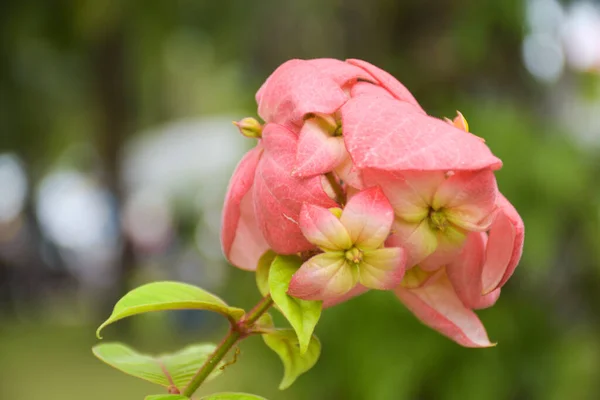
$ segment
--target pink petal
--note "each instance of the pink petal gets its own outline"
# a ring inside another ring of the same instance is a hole
[[[350,93],[351,97],[363,96],[367,95],[368,96],[375,96],[393,98],[391,94],[386,90],[377,84],[373,84],[368,82],[358,82],[352,86]]]
[[[501,292],[501,288],[499,287],[486,294],[482,295],[478,302],[474,302],[471,307],[473,310],[477,310],[484,309],[491,307],[496,303],[500,296]]]
[[[484,327],[481,322],[473,311],[465,307],[455,292],[450,282],[445,275],[440,275],[436,281],[415,289],[407,289],[400,286],[395,290],[396,295],[417,318],[426,325],[434,329],[463,346],[468,347],[487,347],[494,346],[489,340]]]
[[[361,171],[355,167],[344,146],[344,150],[346,155],[342,163],[337,166],[334,171],[341,180],[346,187],[346,191],[348,191],[348,186],[353,187],[351,188],[362,190],[364,187]]]
[[[437,171],[420,172],[408,171],[402,173],[394,172],[389,172],[371,169],[363,170],[363,180],[368,186],[375,185],[379,185],[383,190],[390,202],[396,215],[400,218],[408,222],[419,222],[428,216],[433,197],[439,185],[444,182],[445,176],[443,172]]]
[[[392,227],[392,234],[386,243],[386,247],[401,247],[405,249],[407,258],[406,265],[407,269],[412,267],[418,264],[435,251],[437,247],[438,241],[436,233],[430,228],[428,220],[426,219],[419,223],[409,223],[396,219]]]
[[[334,299],[344,295],[351,291],[356,285],[358,281],[358,269],[346,263],[345,257],[343,252],[326,252],[315,256],[306,261],[294,275],[289,285],[288,294],[292,296],[306,300],[323,300]]]
[[[258,113],[266,122],[278,123],[288,126],[292,124],[300,124],[304,116],[311,113],[322,114],[332,114],[346,101],[347,96],[336,82],[309,62],[302,60],[290,60],[276,69],[257,93]]]
[[[357,167],[361,169],[372,168],[388,171],[416,170],[421,171],[450,171],[473,170],[485,168],[498,169],[502,164],[479,138],[469,133],[460,130],[441,120],[425,115],[411,104],[382,97],[362,96],[349,99],[341,108],[343,130],[346,147]]]
[[[336,59],[326,58],[321,58],[319,59],[315,59],[307,60],[307,63],[317,68],[321,74],[327,75],[337,83],[341,87],[342,87],[349,83],[358,79],[365,80],[374,81],[370,75],[362,69],[358,67]]]
[[[434,271],[454,261],[459,255],[464,245],[464,237],[462,232],[456,232],[454,236],[459,235],[463,237],[458,244],[456,236],[451,239],[446,236],[445,233],[437,232],[437,246],[435,251],[418,264],[424,271]]]
[[[326,208],[336,207],[337,203],[330,198],[324,190],[319,176],[308,178],[298,178],[290,175],[294,165],[297,145],[297,137],[294,133],[280,125],[268,124],[264,127],[262,143],[265,149],[264,153],[257,168],[254,186],[255,211],[259,226],[267,242],[274,251],[280,254],[291,254],[312,249],[316,247],[305,239],[298,224],[300,210],[304,202]]]
[[[230,181],[224,205],[221,238],[223,252],[230,263],[243,269],[254,270],[261,255],[269,248],[259,229],[253,209],[252,187],[254,180],[255,171],[263,150],[262,146],[258,145],[244,156],[236,168]]]
[[[466,307],[472,309],[480,309],[492,306],[497,300],[500,294],[500,288],[496,289],[487,295],[482,295],[482,281],[481,277],[483,266],[485,259],[485,249],[487,238],[486,233],[474,232],[468,236],[467,241],[458,258],[448,265],[446,269],[449,279],[455,289],[456,293]]]
[[[352,248],[352,242],[347,230],[337,217],[327,209],[305,203],[302,207],[300,214],[300,228],[307,240],[325,250],[344,250]]]
[[[359,267],[360,279],[360,283],[366,287],[373,289],[386,290],[390,290],[399,285],[403,278],[406,259],[404,249],[396,247],[397,248],[383,248],[375,250],[367,251],[363,254],[363,259]]]
[[[397,99],[411,104],[418,109],[421,113],[425,113],[414,97],[407,88],[389,73],[365,61],[356,59],[349,59],[345,61],[350,64],[358,66],[368,72],[380,85],[391,93]]]
[[[325,123],[316,118],[312,118],[305,121],[303,126],[300,132],[296,157],[296,167],[292,174],[299,177],[309,177],[326,173],[332,171],[335,167],[339,165],[348,157],[342,137],[333,137],[328,134],[328,127],[324,126]]]
[[[435,209],[443,208],[446,216],[450,222],[467,230],[486,231],[491,223],[490,215],[494,213],[498,191],[494,174],[489,168],[477,171],[461,171],[452,175],[441,184],[434,197],[433,205]]]
[[[523,248],[524,238],[524,225],[522,220],[517,211],[503,195],[499,194],[497,201],[499,212],[489,231],[489,237],[486,250],[486,260],[484,265],[482,274],[483,286],[483,293],[488,293],[502,286],[510,277],[513,273],[521,257]]]
[[[394,218],[394,212],[387,198],[379,187],[372,187],[358,193],[351,198],[346,205],[341,216],[340,221],[347,229],[353,243],[363,250],[370,249],[375,249],[381,246],[388,237]]]
[[[355,287],[345,294],[341,296],[324,300],[323,304],[323,308],[328,308],[349,300],[362,294],[368,291],[369,289],[359,284],[358,283]]]

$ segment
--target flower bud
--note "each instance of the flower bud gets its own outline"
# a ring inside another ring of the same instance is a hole
[[[465,132],[469,132],[469,127],[468,123],[466,119],[460,111],[457,111],[457,115],[454,119],[453,121],[453,125],[458,128],[465,131]]]
[[[237,126],[241,133],[243,135],[250,138],[261,138],[262,134],[262,124],[254,118],[248,117],[244,118],[238,122],[233,122],[233,124]]]
[[[446,122],[447,122],[457,128],[466,132],[469,132],[469,126],[467,121],[463,115],[460,111],[457,111],[457,115],[452,121],[448,118],[444,118]]]

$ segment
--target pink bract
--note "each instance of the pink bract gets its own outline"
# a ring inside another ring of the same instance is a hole
[[[322,181],[319,176],[304,178],[295,177],[292,173],[294,166],[298,138],[294,133],[280,125],[269,124],[264,127],[262,143],[264,147],[264,152],[258,165],[253,188],[254,204],[254,211],[260,228],[267,242],[274,251],[281,254],[291,254],[313,249],[315,247],[305,239],[298,225],[299,212],[304,202],[324,207],[334,207],[338,205],[327,194],[323,188]]]
[[[254,208],[252,189],[256,168],[263,151],[262,146],[257,146],[245,155],[238,165],[231,179],[225,200],[222,224],[221,241],[224,254],[231,263],[243,269],[255,270],[260,257],[269,247],[259,229]]]
[[[481,139],[467,132],[462,131],[443,121],[424,114],[412,104],[382,97],[361,96],[349,99],[342,108],[342,121],[346,146],[357,168],[370,168],[388,171],[402,171],[411,170],[422,171],[475,170],[485,168],[499,169],[502,161],[495,157]]]
[[[450,282],[445,274],[441,274],[427,284],[415,289],[407,289],[400,286],[395,291],[398,297],[422,322],[460,344],[466,347],[489,347],[494,345],[489,340],[483,325],[474,312],[464,305],[454,290]]]

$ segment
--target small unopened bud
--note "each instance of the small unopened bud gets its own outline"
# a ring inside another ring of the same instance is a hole
[[[448,122],[457,128],[462,130],[466,132],[469,132],[469,126],[467,121],[461,112],[457,111],[457,115],[453,120],[449,120],[447,117],[446,120]]]
[[[254,118],[248,117],[236,122],[232,123],[237,126],[241,133],[243,135],[250,138],[261,138],[262,134],[262,124]]]
[[[445,118],[446,121],[450,124],[457,128],[466,132],[469,132],[469,125],[466,119],[461,112],[457,111],[457,116],[452,120]],[[478,136],[475,136],[483,142],[486,140]]]

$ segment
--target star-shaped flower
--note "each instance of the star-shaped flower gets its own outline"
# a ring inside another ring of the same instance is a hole
[[[302,207],[299,221],[300,229],[308,241],[319,247],[323,252],[314,256],[305,262],[292,278],[288,292],[292,296],[308,300],[326,300],[344,295],[356,287],[359,283],[367,288],[385,290],[389,290],[398,286],[404,275],[405,258],[404,250],[399,247],[384,247],[384,243],[390,233],[394,217],[394,210],[380,187],[371,187],[353,196],[342,211],[338,208],[328,209],[306,203]]]

